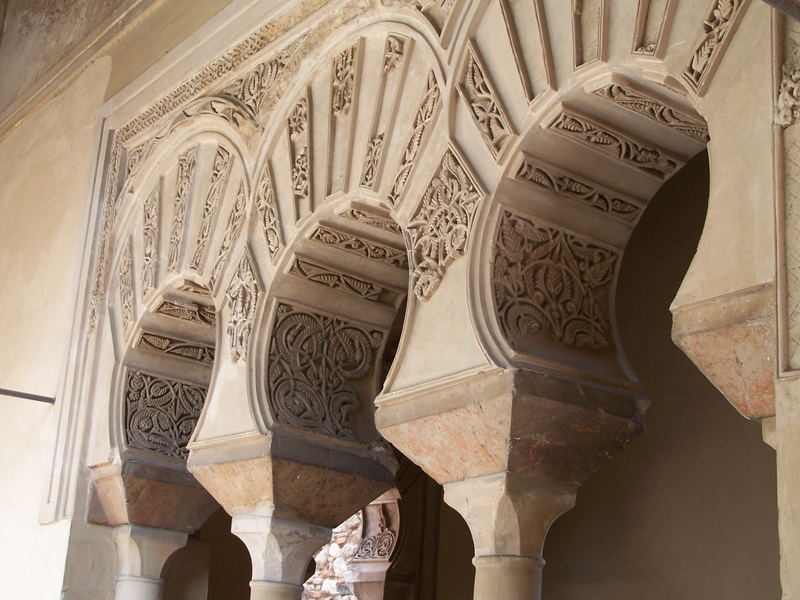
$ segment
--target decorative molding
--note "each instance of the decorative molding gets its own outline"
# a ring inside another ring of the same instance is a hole
[[[609,347],[609,327],[604,298],[608,293],[607,288],[613,279],[618,257],[614,252],[583,239],[568,231],[536,223],[530,219],[505,209],[501,219],[496,237],[492,281],[496,312],[500,326],[510,345],[516,347],[521,337],[539,332],[549,335],[563,345],[585,350],[601,350]]]
[[[474,214],[483,193],[476,181],[453,150],[446,150],[436,173],[430,181],[418,207],[407,227],[409,252],[412,261],[411,285],[418,300],[424,301],[430,298],[442,279],[448,266],[465,252]]]
[[[605,0],[572,0],[572,22],[574,69],[603,59],[605,50],[605,35],[607,6]]]
[[[303,309],[282,302],[277,305],[272,331],[266,380],[269,404],[273,418],[278,423],[344,439],[353,439],[351,415],[361,404],[354,388],[354,383],[368,374],[374,365],[377,350],[383,341],[383,333],[377,330],[369,330],[348,321]]]
[[[128,447],[156,453],[168,457],[185,459],[188,455],[186,446],[199,418],[207,392],[205,388],[151,375],[140,370],[128,370],[125,388],[125,439]]]
[[[672,175],[681,165],[675,160],[669,157],[660,149],[646,147],[626,135],[601,125],[586,117],[578,115],[573,112],[563,111],[548,125],[550,129],[591,149],[599,152],[637,168],[646,173],[665,179]]]
[[[142,295],[146,296],[155,286],[156,273],[155,271],[158,254],[160,187],[158,183],[153,190],[146,198],[143,205],[144,220],[143,227],[143,241],[144,249],[143,254]]]
[[[371,227],[399,235],[403,233],[398,223],[393,220],[389,214],[382,211],[379,212],[362,206],[354,206],[338,214],[345,218],[359,222]]]
[[[320,225],[312,234],[310,239],[344,251],[398,268],[408,269],[408,261],[405,250],[389,246],[379,242],[344,231],[334,229],[328,226]]]
[[[626,85],[616,84],[610,84],[593,91],[594,94],[611,102],[623,108],[641,115],[703,144],[707,144],[710,138],[706,124],[699,118],[693,117],[677,109],[667,106],[661,101],[643,92]]]
[[[474,45],[469,43],[467,49],[465,62],[458,87],[459,93],[466,104],[472,118],[494,157],[498,155],[515,134],[510,122],[500,102],[500,98],[487,74],[488,72]]]
[[[750,0],[712,0],[711,4],[700,30],[690,59],[682,74],[683,79],[696,94],[702,95],[709,81],[717,67],[745,8]]]
[[[303,258],[296,258],[290,270],[291,274],[322,285],[332,289],[337,289],[349,294],[368,300],[378,302],[384,289],[373,283],[319,264]]]
[[[215,354],[214,347],[203,344],[196,343],[160,335],[148,332],[143,332],[137,347],[144,348],[158,351],[205,364],[210,365],[214,364]]]
[[[516,170],[515,179],[540,189],[549,190],[561,196],[574,200],[629,223],[636,223],[642,211],[641,206],[631,201],[621,198],[618,193],[602,189],[595,184],[587,183],[566,172],[527,155],[523,155]]]
[[[268,163],[266,163],[263,168],[256,190],[256,205],[260,215],[260,221],[270,256],[274,260],[277,255],[283,247],[283,239],[277,205]]]
[[[639,0],[636,24],[632,49],[632,54],[647,56],[657,56],[661,54],[662,41],[669,29],[675,5],[675,0]]]
[[[191,147],[179,156],[177,171],[176,191],[173,206],[173,219],[169,243],[168,266],[169,271],[175,271],[178,266],[179,255],[183,237],[184,224],[188,199],[191,191],[195,173],[197,148]]]
[[[235,362],[246,358],[249,340],[255,318],[260,292],[259,285],[249,258],[246,252],[241,259],[230,283],[226,293],[230,306],[231,315],[226,330],[230,338],[231,356]]]
[[[132,240],[128,239],[119,262],[118,269],[118,275],[120,306],[120,312],[122,319],[124,330],[127,332],[133,324],[134,320],[134,312],[133,265]]]
[[[388,195],[388,201],[393,207],[397,207],[424,141],[426,132],[433,120],[439,105],[440,91],[434,74],[432,70],[428,74],[426,90],[416,114],[412,131],[401,161],[395,181]]]
[[[194,253],[190,262],[190,268],[198,272],[204,260],[207,246],[221,197],[223,196],[231,169],[233,158],[231,152],[219,146],[216,153],[208,191],[203,207],[202,216]]]
[[[225,230],[218,254],[209,281],[209,288],[214,290],[224,267],[229,257],[232,246],[242,227],[246,211],[247,197],[247,192],[244,180],[240,181],[235,203],[229,215]]]
[[[214,327],[216,324],[216,313],[213,307],[202,304],[194,303],[187,303],[185,304],[164,300],[158,307],[155,312],[161,314],[186,321]]]

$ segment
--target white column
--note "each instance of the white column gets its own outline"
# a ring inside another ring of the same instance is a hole
[[[331,529],[299,521],[265,515],[238,514],[232,517],[232,532],[242,540],[250,553],[252,565],[251,600],[300,600],[307,567],[314,553],[331,538]]]
[[[444,484],[444,500],[461,514],[469,526],[474,541],[476,573],[473,600],[541,600],[541,575],[544,562],[542,555],[544,540],[551,524],[562,514],[574,506],[577,486],[556,483],[529,476],[503,472],[496,474]]]
[[[133,525],[121,525],[114,528],[114,535],[118,556],[118,573],[116,579],[115,600],[161,600],[164,582],[161,576],[164,565],[172,553],[186,545],[188,534],[169,530]]]

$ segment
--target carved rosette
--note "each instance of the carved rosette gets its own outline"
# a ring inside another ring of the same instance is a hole
[[[125,392],[125,401],[124,419],[126,442],[128,447],[151,452],[164,456],[185,459],[188,453],[186,446],[195,427],[204,403],[207,390],[202,387],[163,378],[137,370],[132,370],[127,373]]]
[[[441,281],[449,265],[465,251],[475,211],[483,193],[473,177],[452,150],[447,150],[444,155],[437,172],[430,182],[416,211],[407,228],[408,244],[411,261],[411,284],[415,295],[420,302],[429,299]]]
[[[501,218],[495,242],[492,282],[496,313],[502,331],[512,348],[518,349],[521,337],[541,332],[553,338],[562,345],[594,351],[605,349],[610,345],[607,301],[608,287],[613,279],[617,261],[617,253],[583,239],[568,231],[535,222],[530,219],[506,210]]]
[[[272,330],[266,382],[270,410],[274,420],[278,423],[339,438],[353,439],[351,414],[361,405],[353,384],[368,375],[376,361],[376,352],[383,340],[383,332],[365,328],[354,323],[283,303],[278,303]]]
[[[229,302],[231,315],[226,330],[230,340],[231,357],[236,361],[246,358],[249,340],[253,325],[260,293],[259,285],[249,258],[246,253],[242,257],[229,285],[226,295]]]

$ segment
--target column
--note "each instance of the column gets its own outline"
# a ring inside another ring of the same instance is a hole
[[[171,555],[186,544],[188,534],[164,529],[134,525],[121,525],[114,528],[114,537],[118,554],[118,571],[115,587],[115,600],[161,600],[164,582],[161,576],[164,565]]]

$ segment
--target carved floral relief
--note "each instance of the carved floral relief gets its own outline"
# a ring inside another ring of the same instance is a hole
[[[236,361],[246,358],[250,335],[253,327],[260,291],[259,285],[249,258],[246,253],[242,257],[228,287],[226,295],[230,306],[230,319],[227,326],[226,331],[230,339],[231,357]]]

